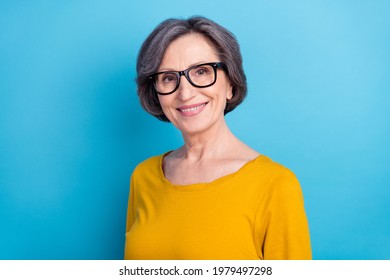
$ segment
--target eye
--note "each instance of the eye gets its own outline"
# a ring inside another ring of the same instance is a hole
[[[175,74],[171,73],[164,73],[161,78],[161,82],[165,83],[169,83],[176,82],[177,78]]]
[[[208,69],[205,67],[199,67],[195,69],[195,74],[199,76],[206,75],[209,73],[209,69]]]

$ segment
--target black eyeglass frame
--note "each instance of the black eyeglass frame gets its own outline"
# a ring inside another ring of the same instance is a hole
[[[225,63],[221,62],[211,62],[207,63],[204,63],[192,66],[184,70],[180,71],[164,71],[155,73],[147,77],[152,81],[154,89],[158,95],[167,95],[171,94],[176,91],[180,84],[180,77],[184,75],[189,83],[193,86],[199,88],[205,88],[214,85],[217,79],[217,69],[227,70]],[[188,73],[193,69],[199,67],[203,66],[206,65],[212,66],[212,67],[214,71],[214,80],[213,82],[209,84],[204,86],[200,86],[193,83],[190,78]],[[163,73],[175,74],[177,77],[177,82],[175,88],[171,91],[167,93],[162,93],[157,90],[155,82],[155,77],[160,74],[165,74]]]

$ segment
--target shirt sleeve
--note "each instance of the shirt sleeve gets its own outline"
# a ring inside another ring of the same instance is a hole
[[[126,233],[130,230],[133,224],[135,219],[134,204],[134,173],[131,177],[130,182],[130,188],[128,202],[127,214],[126,225]]]
[[[262,232],[257,243],[260,247],[264,260],[303,260],[312,258],[308,223],[305,212],[303,197],[299,182],[293,173],[288,170],[278,177],[270,184],[270,188],[267,195],[260,205],[257,215],[256,223],[261,229],[256,232]]]

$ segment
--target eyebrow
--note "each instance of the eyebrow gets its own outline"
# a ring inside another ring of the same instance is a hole
[[[208,63],[208,61],[202,61],[194,63],[190,64],[187,68],[181,70],[177,70],[170,68],[164,68],[160,69],[160,68],[155,72],[176,72],[185,70],[194,66],[199,65],[204,63]]]

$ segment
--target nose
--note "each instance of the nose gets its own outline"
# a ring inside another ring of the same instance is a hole
[[[186,75],[180,73],[180,81],[179,86],[177,90],[177,96],[182,100],[188,100],[192,98],[195,94],[196,88],[192,85],[191,85],[186,76]]]

